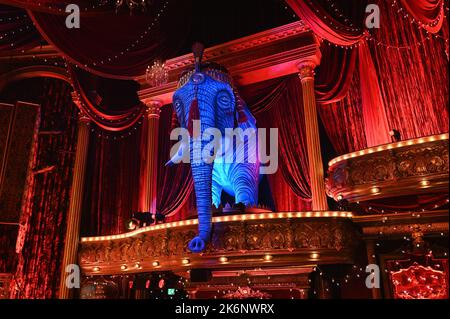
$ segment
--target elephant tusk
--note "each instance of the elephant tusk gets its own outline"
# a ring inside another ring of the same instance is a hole
[[[166,167],[170,167],[181,162],[182,162],[183,158],[184,150],[186,145],[184,144],[186,143],[182,143],[171,159],[165,164]]]

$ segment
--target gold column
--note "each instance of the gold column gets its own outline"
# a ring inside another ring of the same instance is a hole
[[[146,173],[146,183],[144,198],[144,204],[143,211],[152,213],[152,214],[156,213],[157,195],[157,177],[158,169],[157,165],[158,157],[158,137],[159,127],[160,109],[162,105],[159,101],[151,101],[146,103],[147,107],[147,128]]]
[[[299,63],[299,74],[302,84],[305,125],[307,141],[307,146],[312,199],[312,209],[320,211],[327,210],[328,208],[325,189],[323,165],[319,134],[314,84],[314,69],[317,64],[311,60],[310,60]]]
[[[366,247],[368,262],[368,264],[377,264],[375,252],[375,244],[374,240],[369,240],[364,241],[366,242]],[[381,299],[381,293],[380,288],[372,288],[372,298],[375,299]],[[381,277],[380,280],[381,282]]]
[[[68,299],[74,296],[66,285],[66,279],[69,274],[66,271],[66,267],[71,264],[78,264],[78,258],[77,254],[79,240],[80,226],[82,210],[82,205],[87,158],[89,142],[89,118],[84,114],[79,112],[77,140],[75,160],[68,214],[67,219],[67,226],[65,240],[64,252],[61,271],[59,294],[59,299]],[[80,102],[74,93],[73,98],[75,105]]]

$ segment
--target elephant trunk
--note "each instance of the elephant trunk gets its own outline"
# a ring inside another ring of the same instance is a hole
[[[212,175],[213,165],[205,162],[201,158],[201,152],[207,143],[203,141],[198,145],[201,145],[201,149],[195,146],[191,147],[191,166],[195,192],[196,196],[196,201],[198,213],[198,236],[193,239],[189,244],[189,249],[193,252],[200,252],[204,250],[206,243],[210,241],[212,218],[211,208],[212,198]]]

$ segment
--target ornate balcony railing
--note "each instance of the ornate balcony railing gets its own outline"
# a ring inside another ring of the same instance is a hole
[[[357,234],[351,220],[352,215],[348,212],[294,212],[290,213],[272,213],[239,215],[214,217],[213,221],[214,225],[212,239],[205,252],[201,254],[192,254],[187,249],[188,242],[196,233],[197,219],[150,226],[133,232],[112,236],[81,238],[79,259],[83,272],[88,275],[107,275],[159,271],[184,271],[193,268],[228,269],[252,269],[269,267],[310,265],[320,263],[352,263]]]
[[[343,155],[330,161],[326,183],[328,195],[337,200],[344,199],[352,202],[425,193],[448,192],[449,162],[449,134],[441,134],[383,145]]]

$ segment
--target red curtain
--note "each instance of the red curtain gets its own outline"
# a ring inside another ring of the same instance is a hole
[[[132,79],[145,73],[146,67],[156,58],[166,59],[177,52],[189,30],[189,16],[185,13],[189,11],[190,1],[169,1],[167,7],[163,0],[154,1],[151,8],[145,13],[136,12],[131,16],[127,10],[122,10],[116,13],[108,6],[105,10],[92,8],[88,1],[79,1],[69,1],[89,10],[81,10],[80,28],[67,28],[65,22],[67,15],[58,10],[66,5],[52,1],[46,1],[56,6],[57,10],[47,10],[53,13],[34,11],[37,4],[23,1],[16,1],[32,10],[27,11],[44,39],[60,51],[67,60],[92,73],[101,76],[120,79]]]
[[[302,98],[301,83],[298,76],[292,76],[287,78],[274,80],[242,88],[241,92],[243,96],[257,120],[257,127],[274,128],[278,128],[279,132],[279,168],[283,175],[285,181],[296,195],[302,198],[310,198],[309,178],[306,148],[306,140],[304,128],[303,105]],[[273,195],[277,196],[278,191],[274,191]],[[277,189],[277,185],[273,185],[272,189]]]
[[[12,56],[17,51],[27,50],[41,44],[41,38],[38,32],[33,26],[32,22],[25,11],[17,8],[0,5],[0,50],[2,53],[10,51]]]
[[[358,51],[355,49],[344,49],[339,47],[335,47],[330,45],[322,44],[320,49],[322,54],[322,61],[316,72],[315,90],[317,102],[322,105],[336,102],[342,100],[348,92],[356,66],[357,56]]]
[[[362,109],[367,146],[371,147],[374,146],[389,143],[390,141],[388,122],[385,106],[382,97],[382,93],[378,82],[378,78],[372,59],[370,51],[366,42],[362,42],[359,48],[359,69],[362,100],[363,105]]]
[[[107,137],[98,133],[98,128],[91,132],[88,159],[88,165],[84,197],[82,231],[82,236],[119,234],[126,231],[126,221],[131,218],[131,214],[139,210],[139,198],[140,194],[139,185],[141,178],[141,165],[139,159],[142,132],[146,132],[143,126],[138,126],[136,130],[128,131],[132,134],[114,134]]]
[[[311,27],[314,32],[318,36],[338,45],[345,46],[352,45],[358,43],[364,36],[361,28],[363,24],[361,9],[365,7],[363,3],[359,0],[345,1],[345,3],[341,1],[333,1],[333,6],[330,6],[330,2],[325,0],[314,1],[296,0],[285,0],[298,16],[302,20]],[[344,11],[346,6],[354,9],[353,17],[349,14],[350,21],[347,23],[342,22],[342,18],[338,18],[337,12]]]
[[[193,183],[190,166],[189,164],[181,164],[170,167],[164,167],[170,156],[170,150],[175,141],[170,141],[171,123],[172,116],[174,111],[172,105],[168,105],[163,107],[161,112],[159,132],[158,173],[158,192],[157,197],[158,201],[157,206],[158,211],[168,217],[180,217],[180,212],[185,206],[188,201],[193,190]]]
[[[52,79],[32,79],[17,83],[3,93],[3,97],[8,96],[11,91],[11,100],[22,100],[41,104],[41,116],[40,131],[55,132],[61,132],[54,134],[39,134],[37,143],[36,156],[36,167],[45,167],[56,165],[56,169],[49,172],[34,175],[21,219],[21,235],[24,239],[22,248],[18,258],[17,267],[15,275],[15,285],[11,297],[16,298],[56,298],[62,257],[66,222],[66,216],[68,207],[76,142],[76,129],[77,109],[72,103],[70,94],[71,90],[67,84],[61,81]]]
[[[366,46],[365,39],[367,34],[363,27],[365,18],[364,14],[366,1],[354,1],[350,7],[348,2],[333,1],[332,6],[328,0],[314,2],[302,0],[285,0],[302,20],[306,22],[318,36],[336,45],[343,46],[359,45],[359,70],[361,77],[361,91],[363,98],[363,112],[368,146],[383,144],[389,142],[387,119],[378,86],[377,74],[374,68],[371,55]],[[323,94],[321,98],[326,98],[321,102],[330,103],[342,99],[351,82],[354,68],[354,60],[350,59],[350,69],[346,70],[347,64],[343,63],[336,73],[331,62],[321,69],[322,77],[326,78],[325,82],[328,86],[329,95]],[[338,60],[335,54],[324,57],[334,61],[346,61],[342,57]],[[333,96],[333,88],[340,88],[340,94]],[[346,13],[345,7],[350,8]],[[330,75],[334,73],[340,77]],[[333,82],[329,81],[334,78]]]
[[[446,41],[442,33],[437,38],[428,34],[413,24],[393,7],[380,0],[380,10],[385,13],[381,17],[381,25],[390,25],[389,32],[381,30],[374,31],[375,40],[370,42],[370,48],[373,55],[388,120],[388,127],[397,129],[401,133],[402,139],[414,138],[423,136],[448,132],[449,128],[449,119],[448,62],[446,54]]]
[[[100,103],[95,101],[95,99],[102,101],[102,97],[95,92],[91,91],[93,98],[89,97],[87,91],[89,89],[94,89],[88,86],[93,81],[88,81],[87,89],[80,79],[82,77],[80,72],[76,72],[75,67],[69,64],[68,68],[70,75],[72,84],[78,97],[80,100],[80,108],[96,125],[105,130],[110,131],[121,131],[129,129],[134,126],[141,119],[145,112],[145,105],[140,102],[135,105],[122,107],[123,111],[114,111],[108,110],[108,106],[105,107],[100,105]],[[85,72],[84,74],[89,78],[96,77]]]
[[[444,0],[398,0],[408,13],[412,15],[428,32],[435,33],[439,32],[442,27],[444,19]]]
[[[367,147],[362,109],[362,103],[359,73],[355,72],[350,88],[343,100],[331,104],[318,106],[318,111],[328,137],[337,153],[340,155],[363,149]]]

